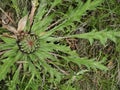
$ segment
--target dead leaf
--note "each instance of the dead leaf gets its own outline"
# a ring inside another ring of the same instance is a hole
[[[20,20],[18,24],[18,26],[17,31],[20,32],[23,30],[24,30],[25,27],[27,22],[28,15],[25,16],[21,19]]]
[[[4,25],[3,23],[3,28],[5,28],[11,32],[13,32],[15,35],[17,33],[16,28],[9,25]]]

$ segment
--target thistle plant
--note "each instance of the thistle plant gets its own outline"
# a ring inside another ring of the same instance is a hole
[[[70,26],[72,27],[75,21],[78,22],[86,12],[88,10],[93,10],[104,0],[88,0],[84,3],[80,0],[76,0],[77,4],[76,8],[70,8],[67,12],[63,13],[61,17],[56,21],[58,23],[52,23],[56,16],[56,13],[51,13],[51,10],[56,6],[62,3],[62,0],[55,0],[52,2],[49,10],[46,9],[48,4],[46,0],[40,0],[38,5],[37,0],[33,0],[32,4],[33,6],[32,11],[31,9],[31,14],[25,16],[19,20],[17,30],[15,27],[8,25],[3,24],[3,28],[4,28],[10,32],[6,33],[3,32],[0,36],[1,41],[0,46],[0,50],[2,53],[0,56],[0,80],[3,80],[7,85],[9,90],[15,90],[18,88],[25,90],[37,90],[40,88],[44,90],[47,90],[54,87],[60,88],[60,87],[56,85],[59,85],[61,80],[66,77],[73,75],[73,73],[69,72],[69,66],[68,68],[70,62],[75,63],[80,69],[83,65],[84,66],[86,67],[85,71],[83,70],[84,73],[90,70],[90,69],[97,70],[95,69],[103,70],[107,70],[107,66],[106,68],[102,63],[104,62],[105,58],[104,58],[100,61],[99,62],[94,59],[89,59],[86,57],[82,58],[77,54],[75,50],[71,50],[70,47],[65,44],[55,43],[56,42],[60,42],[66,39],[67,38],[84,38],[89,40],[91,44],[93,43],[95,39],[100,40],[100,41],[104,46],[108,38],[109,39],[115,42],[119,32],[115,32],[106,30],[100,31],[98,32],[93,30],[92,32],[81,34],[69,35],[71,34],[56,37],[55,34],[56,31],[65,30],[63,29]],[[76,74],[76,75],[80,75],[81,70],[79,70]],[[72,82],[73,77],[68,81],[68,82]],[[63,90],[69,90],[64,88]],[[35,14],[35,10],[37,10],[36,12]]]

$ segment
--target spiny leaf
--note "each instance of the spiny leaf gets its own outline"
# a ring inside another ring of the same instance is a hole
[[[86,0],[88,1],[84,4],[80,3],[79,2],[76,9],[73,9],[68,12],[70,13],[66,13],[68,14],[60,20],[63,21],[58,25],[48,32],[47,31],[46,36],[48,36],[52,34],[54,32],[58,30],[61,30],[65,27],[72,25],[73,22],[76,21],[80,21],[80,18],[85,14],[87,10],[91,10],[90,6],[91,7],[93,8],[94,6],[94,8],[99,5],[100,2],[102,2],[102,0],[99,1],[99,4],[97,0],[97,3],[96,1]],[[93,3],[94,2],[96,3]]]
[[[3,65],[0,66],[0,80],[4,79],[11,66],[18,60],[20,59],[21,55],[21,54],[22,53],[18,52],[15,57],[16,58],[11,57],[7,58]]]
[[[14,75],[12,80],[11,81],[9,88],[9,90],[15,90],[16,88],[16,86],[19,82],[19,77],[21,66],[20,64]]]
[[[3,50],[7,50],[15,48],[14,47],[13,48],[14,44],[0,44],[0,50],[2,51]]]
[[[44,16],[47,11],[46,9],[47,5],[47,4],[46,0],[41,0],[39,4],[38,11],[37,9],[37,14],[35,16],[35,20],[34,18],[35,22],[34,20],[35,23],[41,20],[43,16],[43,14]]]
[[[48,64],[47,64],[46,60],[45,62],[46,56],[44,59],[44,55],[39,55],[41,54],[37,53],[36,54],[40,61],[42,65],[46,71],[47,72],[51,73],[50,74],[51,80],[54,81],[55,80],[59,82],[61,80],[61,76],[62,74],[57,71],[57,70],[53,68]],[[54,78],[55,75],[56,78]]]
[[[79,34],[67,36],[69,39],[70,37],[73,38],[71,37],[78,38],[82,38],[87,39],[91,41],[92,39],[92,43],[94,39],[100,40],[100,41],[104,46],[108,38],[109,39],[113,41],[116,42],[116,35],[117,37],[119,32],[120,34],[120,32],[109,31],[103,30],[104,31],[93,32],[95,31],[91,32],[82,34]]]
[[[16,56],[14,55],[16,51],[12,49],[13,50],[7,50],[9,51],[5,50],[7,51],[0,57],[0,59],[3,59],[10,56],[12,57]],[[4,63],[4,60],[3,61]]]
[[[54,17],[53,13],[52,15],[46,16],[44,19],[37,22],[33,24],[32,29],[33,32],[34,30],[34,33],[38,34],[38,35],[42,32],[46,30],[47,30],[48,26],[49,26],[53,19],[53,15]]]
[[[8,43],[11,44],[13,43],[14,45],[16,42],[16,40],[15,39],[2,36],[0,36],[0,37],[4,42],[8,44]]]
[[[53,2],[51,7],[54,7],[63,1],[61,0],[54,0],[54,2]]]
[[[63,58],[69,62],[70,61],[71,61],[79,65],[80,66],[81,65],[85,65],[88,69],[93,68],[91,69],[96,69],[97,68],[101,70],[106,70],[104,71],[108,70],[107,67],[106,67],[99,62],[98,62],[93,59],[81,58],[77,57],[73,56],[75,57],[70,56],[66,57],[62,56],[62,58]]]

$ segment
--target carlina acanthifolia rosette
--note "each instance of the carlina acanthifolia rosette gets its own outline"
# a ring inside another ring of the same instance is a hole
[[[35,52],[39,47],[39,41],[38,36],[34,34],[30,34],[26,33],[27,34],[22,34],[24,35],[17,37],[19,38],[17,42],[19,48],[21,52],[29,54]]]

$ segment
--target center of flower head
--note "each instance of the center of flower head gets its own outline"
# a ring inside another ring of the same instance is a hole
[[[18,36],[18,40],[17,43],[20,50],[22,52],[29,54],[34,52],[38,49],[36,48],[39,48],[39,40],[37,35],[33,34],[23,33],[25,34],[22,34]]]

